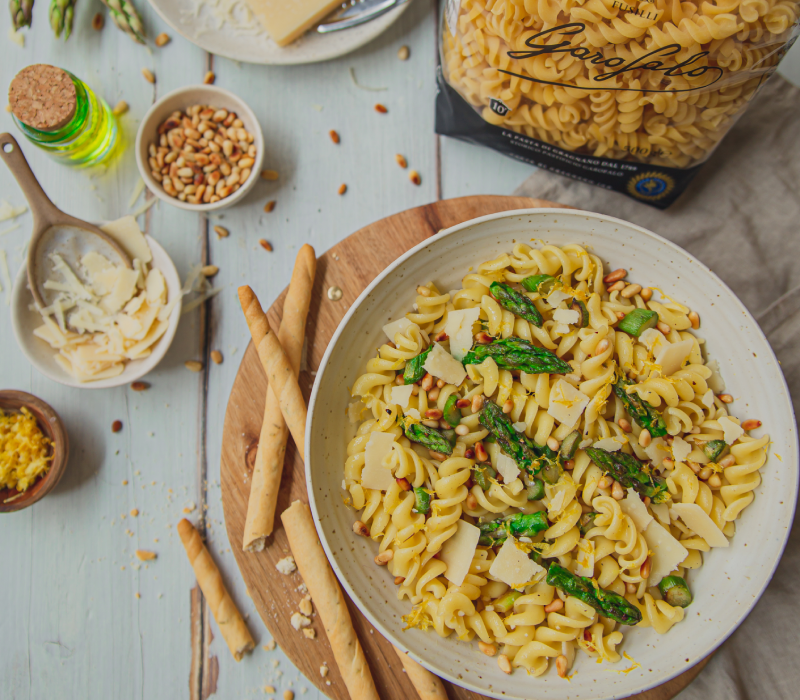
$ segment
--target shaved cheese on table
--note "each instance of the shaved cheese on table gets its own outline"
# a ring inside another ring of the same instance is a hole
[[[444,381],[448,384],[459,386],[467,375],[467,373],[462,364],[456,360],[448,353],[444,349],[439,343],[434,343],[433,348],[427,357],[423,367],[428,373]]]
[[[661,349],[655,356],[655,363],[661,367],[661,372],[662,376],[666,377],[670,376],[682,368],[684,362],[689,356],[696,342],[690,338],[676,343],[672,343]]]
[[[633,488],[627,488],[627,497],[619,502],[621,510],[631,518],[639,532],[644,532],[649,524],[653,519],[652,515],[648,512],[647,507],[641,499],[638,493]]]
[[[529,558],[526,552],[517,547],[515,538],[509,536],[500,549],[489,570],[489,575],[512,587],[521,587],[531,582],[537,574],[541,574],[545,569]]]
[[[470,568],[480,536],[479,528],[462,520],[458,520],[456,533],[443,544],[439,558],[446,564],[447,568],[444,574],[445,578],[455,585],[460,587]]]
[[[516,462],[510,457],[502,453],[500,453],[497,458],[495,466],[496,470],[503,478],[504,483],[509,484],[517,478],[520,472]]]
[[[415,323],[406,318],[402,318],[389,323],[383,326],[383,331],[390,341],[394,342],[397,333],[407,334],[408,329],[413,326],[419,328]]]
[[[655,586],[681,563],[688,555],[688,550],[682,545],[661,525],[653,519],[647,527],[643,534],[651,553],[651,571],[648,580],[648,585]]]
[[[21,205],[20,207],[15,207],[4,200],[0,200],[0,222],[15,218],[26,212],[29,208],[25,205]]]
[[[392,452],[392,446],[395,442],[393,434],[373,431],[370,436],[365,449],[365,465],[361,474],[361,482],[363,487],[376,490],[387,490],[396,482],[390,468],[383,465],[384,460]]]
[[[568,428],[574,427],[591,399],[563,379],[559,379],[552,387],[549,398],[549,406],[547,413]]]
[[[105,224],[99,228],[106,233],[113,239],[127,252],[131,259],[138,259],[145,263],[150,263],[152,260],[152,254],[146,240],[139,227],[134,217],[129,215],[115,221]]]
[[[623,445],[627,443],[627,440],[619,437],[609,437],[611,438],[606,438],[596,441],[593,445],[594,448],[601,449],[610,452],[619,451]]]
[[[408,405],[413,392],[414,387],[413,383],[408,385],[391,387],[391,403],[398,405],[404,410],[408,408]]]
[[[480,306],[468,309],[449,311],[444,331],[449,338],[450,344],[450,353],[454,358],[460,362],[471,349],[473,344],[473,330],[474,324],[478,322],[480,313]]]
[[[574,573],[579,576],[590,578],[594,576],[595,552],[595,546],[593,541],[582,538],[578,540],[577,549],[575,560],[576,565]]]
[[[578,310],[558,309],[553,313],[553,318],[557,323],[564,324],[577,324],[580,317]]]
[[[729,417],[723,416],[718,419],[718,422],[723,430],[723,440],[729,445],[731,445],[743,435],[744,431],[736,421]]]
[[[729,540],[700,506],[695,503],[674,503],[670,511],[671,513],[681,518],[687,527],[702,538],[712,547],[729,547]]]
[[[676,461],[685,462],[692,450],[692,446],[682,438],[677,436],[673,439],[672,448],[673,455]]]

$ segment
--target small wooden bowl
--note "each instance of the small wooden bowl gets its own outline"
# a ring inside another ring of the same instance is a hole
[[[21,510],[42,499],[58,484],[65,470],[69,454],[69,440],[64,424],[53,408],[40,399],[28,393],[14,390],[1,390],[0,395],[0,410],[18,412],[22,407],[26,407],[36,419],[40,429],[52,441],[53,459],[49,470],[26,491],[21,494],[14,489],[0,489],[0,512],[13,512]]]

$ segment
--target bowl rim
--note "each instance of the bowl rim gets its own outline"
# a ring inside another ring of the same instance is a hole
[[[169,317],[169,325],[163,336],[157,341],[154,347],[159,349],[144,359],[156,358],[151,367],[145,361],[141,364],[141,371],[127,376],[124,369],[119,376],[94,382],[83,382],[54,373],[44,365],[29,351],[27,339],[23,340],[23,331],[20,318],[16,311],[18,295],[26,293],[27,272],[24,265],[18,273],[11,290],[12,298],[12,327],[17,344],[31,365],[45,377],[65,386],[81,389],[101,390],[126,385],[139,379],[155,369],[165,356],[172,344],[178,328],[183,305],[183,298],[180,286],[180,276],[174,263],[169,255],[157,240],[148,234],[143,234],[149,246],[159,255],[163,255],[169,266],[165,271],[162,266],[156,266],[166,275],[173,275],[177,281],[179,298]]]
[[[315,409],[319,389],[331,356],[345,328],[356,311],[379,284],[404,262],[436,241],[485,222],[506,218],[543,215],[576,216],[624,226],[666,245],[677,253],[700,265],[723,289],[727,290],[740,311],[760,335],[768,349],[773,363],[780,367],[772,347],[754,317],[728,285],[704,263],[673,242],[639,225],[614,217],[585,210],[543,207],[503,211],[474,218],[443,230],[416,245],[397,258],[372,280],[352,304],[338,325],[326,349],[319,366],[309,401],[304,450],[307,457],[305,464],[306,487],[315,527],[329,562],[338,580],[361,613],[388,641],[405,652],[424,667],[455,685],[489,697],[499,697],[495,692],[456,677],[447,670],[432,667],[428,660],[416,654],[407,647],[395,629],[390,629],[372,614],[343,574],[321,524],[312,482],[311,459],[312,422],[316,414]],[[798,475],[796,470],[792,471],[794,488],[789,525],[783,533],[779,556],[772,562],[760,588],[747,607],[742,605],[711,648],[693,656],[685,666],[669,671],[667,676],[650,681],[646,680],[634,693],[641,693],[666,683],[692,667],[718,648],[741,624],[758,602],[772,579],[785,551],[797,507],[798,493]],[[797,464],[800,445],[795,432],[790,458]],[[785,398],[791,396],[782,370],[780,374]],[[612,698],[630,697],[630,690],[608,696]],[[793,404],[790,398],[787,402],[792,419],[796,420]]]
[[[257,182],[264,156],[264,141],[263,132],[257,117],[250,106],[239,96],[223,88],[210,84],[196,84],[178,88],[166,94],[153,103],[143,117],[137,130],[134,148],[136,162],[140,175],[151,192],[162,201],[181,209],[194,212],[209,212],[227,208],[244,198]],[[192,204],[167,195],[160,184],[154,180],[145,162],[143,151],[146,147],[144,141],[146,137],[145,132],[156,133],[151,123],[155,114],[166,101],[194,92],[195,91],[213,93],[236,105],[237,117],[241,111],[248,122],[253,123],[256,148],[255,161],[251,169],[251,175],[242,187],[230,196],[212,204]]]
[[[20,512],[41,500],[57,486],[64,474],[69,460],[69,437],[64,422],[52,406],[38,397],[24,390],[0,390],[0,409],[4,409],[7,402],[18,403],[30,410],[42,430],[53,443],[53,462],[44,476],[36,480],[20,497],[9,503],[0,502],[0,513]]]

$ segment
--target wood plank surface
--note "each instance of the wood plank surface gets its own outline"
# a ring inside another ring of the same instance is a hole
[[[242,552],[241,546],[254,461],[268,383],[252,342],[245,352],[229,398],[224,426],[221,465],[222,504],[231,547],[248,590],[263,621],[293,663],[325,693],[335,700],[349,700],[323,628],[316,617],[313,624],[318,638],[311,641],[292,628],[290,619],[303,597],[300,574],[287,576],[277,572],[276,563],[290,552],[285,532],[279,521],[263,552],[255,553]],[[543,200],[495,196],[474,196],[436,202],[402,212],[376,222],[351,235],[319,258],[307,328],[307,368],[300,374],[300,384],[307,399],[315,376],[328,343],[342,318],[361,292],[384,268],[411,247],[444,229],[472,218],[496,212],[522,208],[563,206]],[[414,691],[388,641],[379,634],[346,595],[350,611],[382,699],[388,700],[414,697]],[[297,499],[308,502],[304,465],[291,440],[287,447],[282,483],[277,506],[278,515]],[[638,700],[669,700],[686,687],[706,663],[707,659],[668,684],[634,697]],[[267,312],[271,327],[278,328],[281,320],[285,289]],[[450,700],[479,700],[481,696],[447,682]],[[340,301],[330,301],[325,290],[336,285],[344,292]],[[324,661],[331,671],[324,680],[317,671]],[[330,465],[331,470],[344,466]]]

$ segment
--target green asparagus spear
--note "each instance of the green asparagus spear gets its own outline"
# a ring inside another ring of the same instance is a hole
[[[519,512],[504,518],[485,523],[480,523],[479,528],[482,533],[478,543],[485,546],[490,546],[503,543],[509,535],[519,538],[524,536],[531,537],[549,527],[545,512],[539,512],[527,514]]]
[[[510,311],[514,314],[532,323],[537,327],[541,327],[543,322],[543,318],[538,310],[530,299],[524,295],[518,292],[506,284],[498,282],[493,282],[490,286],[490,292],[502,307]]]
[[[51,26],[57,38],[61,36],[62,30],[64,33],[64,39],[67,40],[71,34],[73,23],[75,0],[51,0],[49,11],[49,17]]]
[[[422,487],[414,487],[415,501],[415,505],[412,510],[417,513],[427,514],[430,510],[431,495],[427,490]]]
[[[693,599],[692,595],[685,580],[681,577],[677,576],[666,576],[661,581],[658,587],[663,597],[669,605],[678,606],[684,608],[689,606]]]
[[[145,29],[139,14],[131,0],[101,0],[108,8],[112,19],[119,29],[129,35],[132,39],[138,43],[145,44]]]
[[[487,345],[477,345],[463,358],[463,364],[480,364],[488,357],[492,358],[500,369],[524,371],[528,374],[566,374],[572,372],[572,367],[566,362],[544,348],[535,345],[529,341],[516,337],[510,337],[505,339],[497,340]]]
[[[576,576],[557,564],[553,563],[549,567],[546,582],[550,585],[558,588],[565,593],[578,599],[594,608],[603,616],[625,625],[635,625],[642,621],[642,615],[639,609],[630,603],[623,597],[611,591],[607,591],[601,588],[590,578]]]
[[[496,479],[497,472],[489,465],[487,464],[482,466],[478,465],[472,468],[473,473],[472,477],[474,482],[484,491],[487,491],[491,485],[490,479]]]
[[[542,499],[545,494],[544,482],[540,479],[537,478],[530,481],[530,482],[527,486],[527,500],[529,501]]]
[[[653,503],[661,503],[667,500],[669,494],[665,480],[657,474],[649,474],[644,464],[633,456],[620,451],[612,452],[597,448],[587,448],[586,452],[589,456],[601,469],[604,473],[608,473],[623,486],[632,488],[642,496],[650,497]]]
[[[656,326],[659,319],[658,314],[654,311],[646,309],[637,308],[625,316],[619,323],[616,328],[638,338],[642,332]]]
[[[723,440],[713,440],[706,443],[703,447],[703,452],[710,461],[716,462],[727,446],[727,443]]]
[[[434,347],[431,345],[420,354],[408,361],[404,370],[403,379],[405,385],[413,384],[419,381],[425,376],[426,372],[424,365],[430,352]]]
[[[520,591],[510,590],[494,601],[493,605],[495,612],[505,613],[509,612],[513,607],[514,603],[522,594]]]
[[[579,527],[581,535],[586,535],[594,526],[594,521],[598,514],[599,513],[593,512],[587,512],[582,515],[579,521]]]
[[[455,428],[460,424],[462,416],[460,410],[455,406],[459,398],[457,394],[451,394],[446,400],[443,411],[443,417],[446,422]]]
[[[579,312],[579,320],[577,324],[580,328],[586,328],[589,323],[589,313],[585,303],[582,301],[574,298],[571,305],[571,309]]]
[[[642,399],[639,395],[634,393],[628,394],[626,388],[635,383],[624,377],[620,377],[613,386],[615,392],[622,401],[628,413],[640,427],[649,431],[652,437],[666,436],[667,431],[663,416],[647,402]]]
[[[535,292],[543,295],[547,295],[559,281],[555,277],[544,274],[527,277],[522,280],[521,284],[528,292]]]
[[[479,417],[480,423],[494,435],[497,443],[506,454],[512,457],[520,468],[533,475],[535,471],[535,466],[539,456],[534,448],[534,443],[523,434],[515,431],[509,420],[498,405],[487,399]]]
[[[582,435],[580,431],[573,431],[562,441],[559,451],[559,457],[565,461],[573,458],[581,441]]]
[[[400,420],[406,436],[411,441],[416,442],[434,451],[449,455],[453,453],[453,447],[449,441],[437,430],[426,426],[418,422],[410,423],[402,418]]]
[[[10,0],[9,4],[14,28],[17,31],[26,26],[30,27],[32,20],[32,11],[35,0]]]

